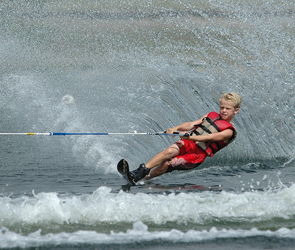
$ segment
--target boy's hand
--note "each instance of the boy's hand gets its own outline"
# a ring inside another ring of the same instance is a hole
[[[164,132],[168,134],[174,134],[172,133],[176,132],[173,128],[169,128]]]
[[[187,139],[189,137],[189,133],[187,131],[183,131],[179,132],[180,131],[176,131],[172,128],[170,128],[166,130],[165,133],[170,134],[176,134],[181,135],[181,137],[180,135],[181,139]]]
[[[189,134],[188,132],[183,132],[185,133],[181,136],[180,137],[181,139],[185,139],[189,140],[190,135]]]

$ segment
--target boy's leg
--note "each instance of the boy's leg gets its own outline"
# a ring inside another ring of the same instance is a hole
[[[144,178],[146,179],[150,179],[171,171],[178,170],[187,170],[192,169],[198,166],[205,160],[206,156],[207,156],[205,152],[194,143],[190,141],[185,140],[181,140],[172,145],[172,146],[176,146],[178,149],[178,154],[166,160],[161,164],[157,167],[152,168],[152,169],[149,174]],[[171,146],[170,149],[171,151]],[[173,153],[173,148],[172,151]]]
[[[148,178],[149,179],[153,177],[158,176],[166,172],[168,168],[168,160],[178,155],[179,153],[179,147],[175,144],[172,145],[156,155],[146,164],[141,164],[140,167],[135,170],[131,171],[130,174],[135,182],[137,182],[147,176]],[[156,167],[159,166],[155,171],[150,172],[150,170]]]
[[[149,180],[150,179],[161,175],[167,172],[169,166],[169,162],[167,159],[166,161],[162,163],[162,164],[157,167],[153,168],[147,176],[146,174],[145,180]]]
[[[179,154],[179,148],[177,144],[172,144],[172,145],[156,155],[148,162],[145,165],[147,168],[152,169],[158,166],[166,161],[167,161],[176,156]]]

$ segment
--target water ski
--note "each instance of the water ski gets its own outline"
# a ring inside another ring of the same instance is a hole
[[[135,183],[131,176],[130,175],[129,166],[128,162],[124,159],[121,159],[117,165],[117,169],[120,174],[127,180],[129,184],[134,185],[135,185]]]

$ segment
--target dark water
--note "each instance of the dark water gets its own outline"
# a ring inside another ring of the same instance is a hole
[[[218,110],[219,97],[223,91],[237,91],[243,98],[242,108],[233,122],[238,132],[238,139],[227,148],[205,162],[198,170],[168,174],[129,189],[116,170],[116,164],[122,158],[126,158],[134,168],[174,142],[177,138],[146,135],[74,136],[48,136],[0,135],[0,248],[56,249],[293,249],[295,236],[294,147],[294,6],[292,1],[110,1],[63,1],[1,1],[0,6],[0,85],[1,133],[54,132],[157,132],[186,121],[194,120],[213,110]]]

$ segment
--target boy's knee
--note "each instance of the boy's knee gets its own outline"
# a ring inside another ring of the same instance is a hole
[[[179,152],[179,148],[175,145],[176,146],[173,145],[171,146],[167,148],[166,148],[165,152],[167,153],[165,154],[173,155],[177,154]]]

